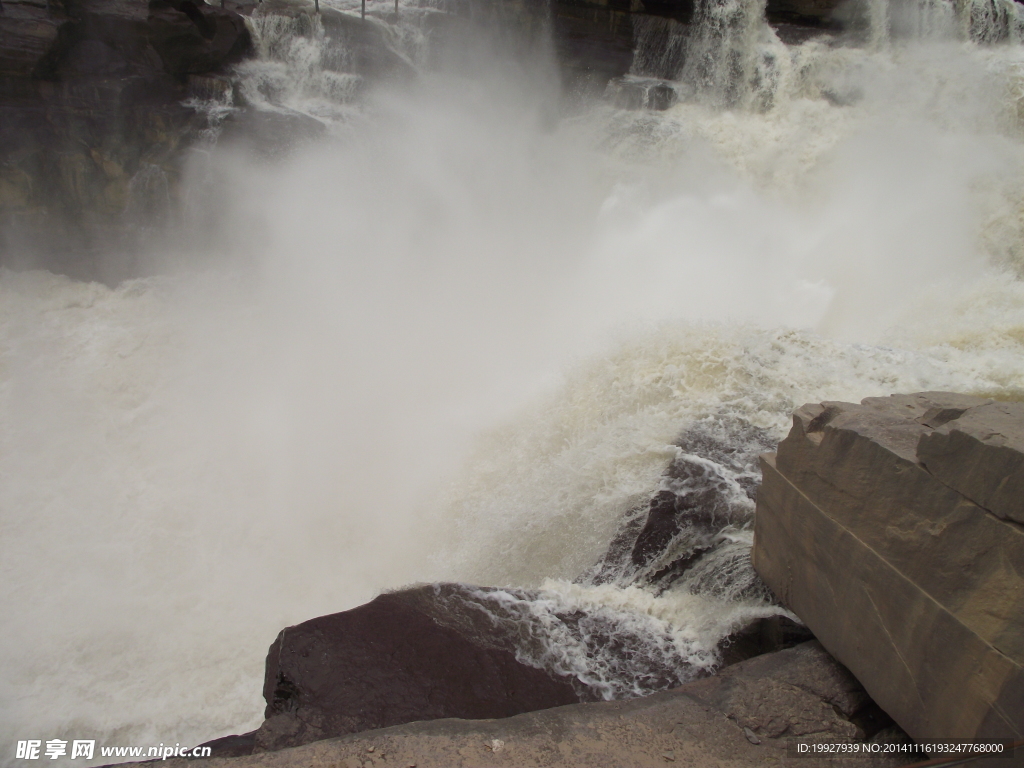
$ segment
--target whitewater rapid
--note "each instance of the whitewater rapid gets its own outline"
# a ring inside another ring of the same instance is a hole
[[[552,606],[621,615],[702,670],[713,668],[717,641],[753,618],[778,611],[763,601],[583,582],[626,516],[655,492],[685,430],[736,422],[784,437],[792,410],[804,402],[942,389],[1014,399],[1024,398],[1024,50],[1014,42],[988,46],[938,33],[876,35],[871,44],[783,46],[759,21],[749,44],[773,74],[745,104],[693,97],[662,112],[628,111],[595,100],[551,120],[551,70],[522,70],[482,58],[474,73],[425,70],[416,86],[353,99],[352,80],[320,71],[320,39],[267,21],[261,58],[239,70],[240,87],[269,108],[297,110],[326,122],[329,138],[269,164],[210,149],[195,169],[197,205],[216,211],[218,225],[202,244],[172,237],[153,256],[161,273],[109,287],[40,272],[0,272],[0,605],[5,616],[0,677],[0,751],[10,765],[19,739],[96,739],[102,744],[195,743],[260,724],[263,656],[281,627],[362,603],[384,589],[437,579],[542,591]],[[557,662],[617,696],[641,693],[616,683],[566,639]],[[415,64],[423,44],[410,20],[394,44]],[[749,546],[749,528],[733,531],[737,548]]]

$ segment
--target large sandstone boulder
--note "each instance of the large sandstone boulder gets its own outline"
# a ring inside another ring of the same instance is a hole
[[[805,622],[824,646],[855,674],[878,704],[914,738],[1021,738],[1024,734],[1024,528],[1019,523],[1024,506],[1020,485],[1022,419],[1019,406],[948,393],[929,393],[865,399],[861,405],[831,402],[803,406],[794,415],[794,427],[775,455],[762,456],[763,483],[758,494],[753,557],[755,568],[783,602]]]

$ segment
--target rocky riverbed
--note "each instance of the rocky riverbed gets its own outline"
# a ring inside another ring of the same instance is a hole
[[[365,606],[284,629],[268,652],[265,687],[266,721],[256,732],[210,742],[217,756],[238,756],[237,765],[348,764],[573,766],[594,764],[657,765],[678,760],[691,765],[789,763],[802,743],[884,744],[895,753],[871,757],[872,765],[898,765],[911,759],[897,750],[915,738],[1021,739],[1024,731],[1016,604],[1024,547],[1019,525],[1024,503],[1011,489],[1024,468],[1024,409],[1019,405],[947,393],[921,393],[802,407],[778,452],[764,455],[768,480],[759,498],[754,557],[768,584],[753,575],[750,587],[794,610],[826,642],[802,641],[801,626],[781,617],[760,620],[722,643],[715,665],[691,668],[673,655],[643,657],[651,641],[583,612],[553,614],[552,620],[586,638],[588,656],[610,655],[624,677],[647,677],[648,690],[669,689],[626,702],[604,702],[592,670],[559,665],[560,637],[539,611],[520,608],[544,604],[542,594],[456,585],[434,585],[385,594]],[[729,456],[738,476],[721,464],[729,446],[689,435],[689,451],[666,471],[666,484],[631,528],[633,547],[623,547],[621,533],[594,574],[607,576],[607,565],[629,552],[632,578],[641,571],[655,587],[670,574],[684,583],[728,518],[730,479],[745,476],[752,496],[759,485],[744,469],[742,454]],[[777,465],[827,513],[782,486]],[[312,742],[320,745],[274,757],[245,758]],[[670,563],[654,573],[643,567],[667,555]],[[959,496],[961,487],[996,511]],[[851,533],[819,533],[837,525],[850,525]],[[894,531],[924,531],[924,543]],[[686,466],[704,469],[686,483]],[[825,650],[838,654],[859,679]],[[717,519],[717,529],[696,531]],[[922,522],[905,525],[906,514]]]

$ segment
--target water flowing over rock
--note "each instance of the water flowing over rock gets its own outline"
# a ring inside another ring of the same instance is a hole
[[[551,591],[482,587],[460,584],[435,584],[384,594],[367,604],[345,612],[317,618],[282,631],[268,652],[264,692],[267,719],[250,741],[220,743],[219,749],[275,750],[326,738],[414,721],[453,717],[473,719],[496,718],[578,702],[631,698],[678,686],[716,670],[719,660],[717,650],[686,639],[650,617],[599,606],[582,607]],[[776,624],[774,636],[758,626],[736,638],[729,658],[732,662],[805,639]]]
[[[709,733],[711,762],[765,764],[789,735],[863,739],[876,713],[832,666],[829,693],[806,698],[798,678],[731,663],[792,643],[806,631],[751,566],[758,454],[775,448],[797,403],[937,388],[1021,396],[1024,350],[1024,87],[1018,6],[1010,0],[879,0],[850,4],[768,1],[372,0],[363,20],[356,0],[158,0],[0,0],[0,494],[5,544],[3,692],[8,739],[48,735],[113,743],[190,742],[260,726],[259,678],[267,646],[280,629],[424,579],[438,584],[391,593],[351,614],[366,619],[355,639],[300,629],[334,627],[335,615],[287,629],[271,657],[267,726],[220,746],[241,754],[413,718],[494,716],[494,722],[396,726],[411,734],[464,734],[465,761],[520,760],[515,741],[598,765],[621,736],[645,763],[697,763]],[[1020,441],[995,423],[1011,405],[942,403],[901,475],[933,479],[902,518],[881,504],[857,534],[817,553],[850,599],[819,621],[849,643],[874,630],[844,613],[857,603],[860,543],[913,571],[957,621],[932,622],[906,611],[879,621],[914,659],[932,629],[950,656],[974,652],[956,636],[959,621],[999,650],[1019,637],[1019,558],[1005,550],[1020,528]],[[501,724],[526,708],[598,698],[597,734],[575,710]],[[983,507],[985,524],[929,519],[919,502],[957,497],[948,518]],[[921,676],[917,670],[878,690],[903,707]],[[869,674],[891,639],[843,657]],[[892,470],[884,461],[850,480],[860,490]],[[883,611],[900,591],[887,583],[870,594]],[[40,265],[108,286],[6,266]],[[888,573],[881,555],[864,578]]]
[[[5,0],[0,15],[0,219],[3,223],[0,258],[11,267],[42,266],[76,276],[114,281],[144,273],[136,253],[161,241],[174,222],[202,242],[202,220],[192,212],[214,207],[200,184],[189,185],[189,163],[219,143],[242,147],[265,159],[286,156],[292,149],[328,135],[373,83],[410,83],[429,68],[473,69],[464,49],[469,30],[489,29],[490,41],[520,63],[551,62],[552,116],[564,103],[602,94],[618,108],[663,110],[695,98],[713,105],[768,110],[793,66],[783,45],[825,35],[831,45],[841,31],[880,43],[895,34],[948,34],[985,43],[1021,40],[1024,22],[1013,0],[933,3],[930,11],[879,1],[862,13],[834,0],[703,0],[699,2],[601,3],[578,0],[493,0],[412,5],[400,14],[375,9],[373,18],[361,19],[354,9],[317,8],[308,0],[234,0],[219,5],[198,0],[52,0]],[[137,175],[157,166],[167,181],[166,210],[140,221],[130,194]],[[834,89],[823,94],[838,104],[851,100]]]
[[[754,565],[782,601],[802,618],[829,651],[855,674],[878,704],[914,738],[1021,738],[1024,734],[1024,558],[1024,495],[1019,492],[1024,412],[1019,405],[942,392],[865,399],[860,405],[836,402],[805,405],[794,413],[793,429],[775,453],[762,457],[764,480],[758,495]]]
[[[673,688],[716,672],[720,667],[803,642],[811,635],[768,603],[768,592],[750,566],[748,541],[741,534],[750,529],[757,478],[753,462],[758,452],[775,444],[767,432],[724,417],[693,425],[678,439],[679,457],[667,468],[661,488],[644,508],[628,515],[603,560],[574,584],[538,590],[435,584],[385,594],[366,605],[283,630],[268,652],[264,693],[267,703],[265,724],[248,739],[214,742],[220,751],[274,750],[349,733],[440,717],[495,718],[575,702],[634,698]],[[609,583],[662,595],[674,590],[714,602],[751,604],[753,614],[728,637],[703,638],[633,606],[604,604],[587,593]]]
[[[773,438],[767,431],[722,415],[694,425],[677,439],[679,454],[665,472],[660,487],[645,507],[627,515],[600,563],[582,581],[595,583],[642,584],[663,591],[676,585],[695,593],[737,599],[745,597],[762,598],[767,594],[746,559],[746,548],[736,546],[737,536],[752,525],[755,494],[758,486],[757,455],[776,446]],[[736,568],[723,567],[723,560],[736,558]],[[702,567],[713,560],[714,568]]]

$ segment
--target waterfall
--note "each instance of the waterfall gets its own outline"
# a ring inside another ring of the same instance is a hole
[[[765,0],[700,0],[697,4],[692,32],[686,46],[686,61],[681,73],[682,80],[693,85],[702,100],[718,107],[734,107],[744,109],[766,109],[771,107],[787,71],[789,54],[764,19]]]
[[[916,40],[932,40],[955,38],[980,44],[1021,43],[1024,27],[1024,14],[1019,3],[1009,0],[867,0],[871,46],[876,48],[886,45],[892,37]]]
[[[321,16],[257,14],[249,20],[259,55],[218,82],[191,82],[189,96],[223,117],[299,115],[325,129],[290,153],[254,158],[210,138],[181,170],[187,216],[147,220],[169,193],[172,170],[148,162],[131,183],[129,211],[145,226],[164,227],[152,275],[109,287],[42,272],[0,270],[0,518],[3,530],[1,717],[4,765],[14,765],[14,739],[95,739],[101,744],[194,743],[259,726],[264,655],[280,628],[366,602],[385,589],[444,579],[495,588],[485,598],[528,624],[524,657],[571,674],[604,697],[638,696],[716,669],[723,637],[782,609],[765,594],[748,561],[758,456],[785,435],[800,404],[932,389],[1024,399],[1024,86],[1017,7],[994,1],[879,5],[871,34],[784,44],[765,22],[762,0],[702,0],[690,29],[653,19],[638,21],[634,72],[662,111],[625,110],[601,100],[556,101],[559,78],[541,44],[524,61],[443,8],[375,3],[365,25],[351,0],[321,0]],[[701,502],[707,514],[667,533],[661,550],[636,545],[652,503],[668,494]],[[609,633],[628,638],[635,655],[616,655]]]
[[[674,80],[681,72],[686,55],[688,28],[675,20],[652,16],[639,16],[633,19],[634,57],[630,73],[634,75]]]

